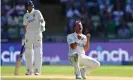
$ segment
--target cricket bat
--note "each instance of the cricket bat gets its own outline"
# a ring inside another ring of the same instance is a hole
[[[23,52],[24,50],[25,44],[24,44],[21,49],[21,51],[17,59],[17,61],[15,67],[14,75],[18,75],[20,66],[21,65],[21,61],[23,56]]]

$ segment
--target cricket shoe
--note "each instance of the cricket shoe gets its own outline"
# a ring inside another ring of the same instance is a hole
[[[82,79],[81,74],[76,74],[76,79]]]
[[[36,72],[35,75],[39,75],[41,74]]]
[[[86,73],[85,68],[81,68],[80,70],[82,78],[85,79],[86,79]]]
[[[40,75],[39,71],[38,70],[37,68],[34,73],[36,75]]]
[[[32,75],[32,72],[28,69],[25,75]]]

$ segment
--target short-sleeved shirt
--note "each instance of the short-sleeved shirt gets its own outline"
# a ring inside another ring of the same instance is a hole
[[[42,30],[40,30],[41,28],[41,24],[40,20],[43,20],[43,17],[40,11],[38,10],[34,10],[34,9],[30,12],[32,13],[28,13],[28,12],[24,15],[23,20],[23,25],[27,25],[26,32],[27,30],[26,34],[28,33],[32,33],[30,32],[34,33],[38,33]]]
[[[77,36],[77,33],[71,33],[73,34],[69,34],[67,37],[67,42],[69,46],[69,50],[68,55],[71,56],[75,53],[81,54],[85,54],[85,52],[84,47],[87,41],[87,39],[85,35],[83,34],[79,34],[81,35],[81,39],[79,40]],[[70,44],[74,43],[77,42],[78,43],[78,47],[77,45],[76,49],[72,49],[70,46]]]

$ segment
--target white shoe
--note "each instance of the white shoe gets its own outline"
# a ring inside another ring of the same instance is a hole
[[[32,72],[28,69],[25,75],[32,75]]]
[[[34,73],[36,75],[40,75],[39,71],[38,70],[37,68]]]
[[[40,75],[40,73],[35,73],[35,75]]]
[[[81,74],[76,74],[76,79],[82,79]]]
[[[86,79],[86,73],[85,68],[81,68],[80,70],[82,78],[85,79]]]

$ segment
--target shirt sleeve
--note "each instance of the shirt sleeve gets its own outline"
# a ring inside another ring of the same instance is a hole
[[[40,11],[38,9],[38,13],[39,19],[40,20],[44,19]]]
[[[82,44],[86,45],[87,39],[87,37],[85,35],[84,43]]]
[[[25,15],[24,14],[23,21],[23,25],[27,25],[28,23],[28,21]]]
[[[42,26],[45,26],[45,22],[43,17],[40,11],[38,9],[38,14],[39,20],[42,24]]]
[[[69,34],[67,37],[67,43],[70,44],[71,44],[75,42]]]

